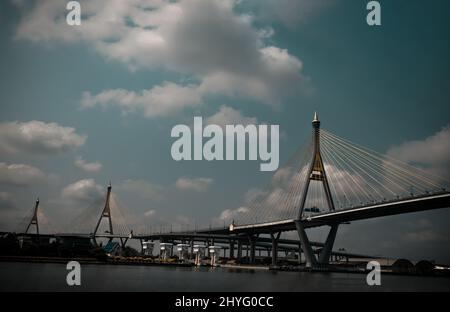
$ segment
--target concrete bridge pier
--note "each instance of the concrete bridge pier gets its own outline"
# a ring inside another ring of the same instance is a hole
[[[298,251],[298,262],[301,266],[302,262],[302,248],[300,243],[299,242]]]
[[[256,253],[256,241],[259,235],[257,234],[255,235],[251,235],[248,237],[249,241],[250,253],[250,263],[253,264],[255,263]]]
[[[238,245],[237,256],[237,260],[240,262],[242,258],[242,241],[240,240],[238,240]]]
[[[298,219],[295,223],[299,237],[301,246],[303,247],[303,251],[305,255],[306,263],[306,267],[310,268],[317,264],[317,259],[311,246],[303,226],[302,222]]]
[[[230,240],[230,243],[229,256],[230,259],[234,258],[234,240]]]
[[[143,242],[142,238],[139,239],[141,248],[140,254],[143,255],[144,253]]]
[[[332,224],[331,227],[323,248],[320,254],[319,259],[319,263],[324,264],[328,264],[330,259],[330,257],[336,236],[339,224]]]
[[[281,234],[281,232],[276,233],[278,234],[273,233],[269,234],[271,235],[272,243],[272,265],[275,266],[276,266],[277,262],[278,246],[278,241]]]

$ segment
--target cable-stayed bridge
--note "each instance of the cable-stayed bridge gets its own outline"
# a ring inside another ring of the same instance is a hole
[[[366,219],[450,207],[449,181],[445,178],[349,141],[321,128],[319,117],[315,114],[312,123],[312,135],[297,151],[289,161],[275,172],[268,186],[256,194],[248,204],[238,210],[229,226],[180,231],[171,230],[133,233],[128,227],[120,211],[118,199],[111,192],[111,185],[108,186],[106,197],[99,217],[99,203],[95,203],[74,223],[78,228],[68,235],[86,235],[94,239],[102,237],[111,239],[118,238],[123,242],[130,238],[142,241],[149,240],[188,242],[192,246],[196,242],[229,244],[229,256],[234,257],[235,243],[237,248],[237,257],[241,258],[243,245],[247,247],[251,263],[255,260],[256,249],[264,247],[271,251],[273,265],[276,264],[279,247],[288,250],[293,248],[304,255],[307,267],[328,263],[333,253],[333,246],[340,224]],[[309,241],[305,229],[322,226],[329,226],[329,232],[325,242],[321,243]],[[37,201],[25,233],[29,232],[31,225],[35,225],[38,231],[37,213],[38,205]],[[287,231],[297,231],[299,240],[283,240],[279,234]],[[91,222],[86,221],[92,214]]]

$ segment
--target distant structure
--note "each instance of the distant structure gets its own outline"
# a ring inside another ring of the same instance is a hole
[[[103,218],[107,218],[108,219],[109,233],[110,235],[114,235],[113,230],[111,213],[110,204],[110,198],[112,187],[111,182],[110,182],[107,189],[107,194],[104,208],[103,209],[102,213],[99,218],[94,231],[94,237],[96,236],[100,225]]]
[[[26,229],[25,233],[28,233],[29,229],[30,229],[31,225],[35,225],[36,230],[36,234],[39,235],[38,215],[39,199],[39,198],[38,197],[35,203],[35,207],[34,208],[32,217]]]

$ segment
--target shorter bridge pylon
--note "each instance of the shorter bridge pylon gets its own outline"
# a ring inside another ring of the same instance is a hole
[[[93,233],[94,239],[97,234],[100,225],[103,218],[107,218],[108,220],[109,234],[112,235],[114,234],[113,231],[112,219],[111,214],[110,203],[110,199],[112,187],[111,182],[110,182],[107,189],[107,193],[106,198],[105,205],[99,218],[94,231]]]
[[[35,225],[36,230],[36,234],[40,235],[39,234],[39,231],[38,216],[39,199],[40,198],[37,198],[34,208],[32,217],[30,221],[27,226],[25,233],[28,233],[29,230],[32,225]]]

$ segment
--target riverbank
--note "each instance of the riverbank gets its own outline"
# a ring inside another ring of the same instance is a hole
[[[71,261],[76,261],[81,264],[102,265],[115,265],[148,266],[181,267],[195,267],[194,262],[182,262],[172,259],[166,261],[156,258],[134,257],[111,257],[104,260],[86,257],[75,257],[71,258],[55,257],[19,256],[0,256],[0,262],[12,262],[45,263],[65,264]],[[355,264],[329,265],[317,266],[313,268],[308,268],[304,266],[290,265],[273,266],[223,263],[216,266],[224,269],[258,271],[302,272],[323,273],[366,274],[370,271],[363,266]],[[382,275],[411,276],[420,276],[443,277],[450,278],[450,268],[446,267],[426,272],[408,271],[397,271],[391,266],[382,266],[381,271]],[[211,267],[209,263],[204,263],[200,267]]]
[[[194,265],[190,263],[172,262],[156,261],[152,259],[138,258],[108,258],[105,260],[100,260],[95,258],[77,257],[70,258],[56,257],[45,257],[23,256],[0,256],[0,262],[19,262],[42,263],[60,263],[64,264],[70,261],[76,261],[81,264],[110,265],[137,265],[160,266],[179,266],[190,267]]]

